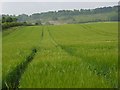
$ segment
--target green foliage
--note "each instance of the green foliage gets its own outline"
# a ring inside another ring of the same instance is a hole
[[[39,20],[37,20],[35,24],[36,25],[42,25],[41,21]]]
[[[22,26],[32,26],[32,24],[29,24],[25,22],[4,22],[6,23],[2,23],[2,28],[3,30],[6,29],[13,27]]]
[[[3,15],[2,18],[2,23],[9,22],[16,22],[17,20],[17,18],[13,17],[15,18],[13,18],[9,16],[9,18],[7,15],[7,17]]]
[[[57,17],[53,17],[53,18],[51,19],[55,21],[59,19]]]
[[[17,22],[18,19],[14,16],[15,17],[7,15],[2,15],[2,28],[3,30],[11,27],[22,26],[28,26],[33,24],[30,24],[24,21],[25,22]]]
[[[3,35],[3,49],[2,54],[3,56],[2,61],[3,59],[2,64],[3,62],[2,68],[2,72],[3,86],[5,83],[6,87],[8,85],[13,85],[13,83],[11,84],[8,79],[11,79],[8,77],[14,78],[14,80],[17,75],[15,77],[14,73],[16,73],[16,67],[20,67],[18,66],[24,62],[26,62],[27,57],[28,59],[32,57],[29,56],[32,56],[34,53],[31,52],[36,52],[34,48],[40,43],[40,42],[39,38],[40,40],[39,34],[40,36],[41,30],[43,28],[39,27],[40,28],[36,27],[28,26],[30,27],[25,26],[27,27],[17,27],[14,31],[12,30],[6,30],[2,33],[4,34],[5,33],[10,33],[6,35]],[[10,73],[12,73],[12,74],[10,77]],[[13,74],[14,77],[12,77]],[[8,86],[11,87],[13,86]],[[12,27],[11,29],[13,29]],[[34,34],[35,33],[37,34]]]
[[[11,27],[20,26],[25,25],[23,23],[11,22],[12,23],[6,22],[2,24],[2,29],[6,29]]]
[[[28,18],[28,15],[24,14],[20,15],[18,15],[17,18],[19,22],[26,22]]]
[[[109,21],[118,21],[118,12],[119,14],[118,10],[119,6],[115,6],[111,7],[106,7],[91,9],[85,9],[75,10],[77,9],[71,10],[67,10],[51,11],[43,13],[35,13],[29,16],[25,14],[22,14],[17,16],[7,15],[3,15],[3,22],[5,21],[4,18],[5,17],[9,18],[10,19],[9,17],[12,17],[17,18],[18,23],[19,22],[29,22],[38,24],[40,24],[35,21],[40,20],[41,20],[42,23],[45,23],[51,21],[56,21],[66,23],[79,23],[94,22]],[[10,21],[9,19],[8,21]]]

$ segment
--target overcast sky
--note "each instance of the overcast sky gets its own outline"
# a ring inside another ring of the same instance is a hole
[[[118,2],[3,2],[1,3],[2,7],[2,14],[13,14],[11,15],[15,14],[16,15],[21,14],[25,13],[23,14],[27,14],[29,15],[34,13],[38,13],[50,11],[66,10],[81,9],[81,8],[83,9],[87,9],[91,8],[90,9],[99,7],[110,6],[118,5]]]
[[[120,1],[120,0],[0,0],[0,2],[116,2]]]

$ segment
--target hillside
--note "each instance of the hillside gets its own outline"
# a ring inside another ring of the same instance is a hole
[[[112,7],[106,7],[91,9],[86,9],[74,10],[76,9],[72,10],[66,10],[52,11],[40,13],[33,13],[32,15],[28,15],[24,14],[16,16],[14,15],[1,15],[4,17],[16,17],[18,20],[18,22],[25,22],[32,23],[41,22],[43,24],[57,24],[72,23],[79,23],[94,22],[109,21],[118,21],[118,7],[120,6],[114,6]]]

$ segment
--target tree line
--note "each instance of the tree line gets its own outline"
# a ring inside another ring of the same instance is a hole
[[[28,24],[27,22],[18,22],[18,21],[17,17],[13,17],[12,15],[12,17],[8,15],[7,16],[3,15],[2,16],[2,28],[3,30],[8,28],[18,26],[22,26],[30,25],[32,24]]]
[[[116,21],[118,20],[118,16],[119,6],[114,6],[112,7],[104,7],[93,9],[85,9],[75,10],[77,9],[71,10],[64,10],[52,11],[41,13],[35,13],[31,15],[29,15],[23,14],[18,16],[18,20],[21,21],[28,20],[26,21],[32,20],[33,20],[33,21],[37,19],[38,21],[38,19],[42,21],[46,21],[51,20],[55,21],[58,20],[58,21],[62,19],[63,20],[67,19],[71,19],[71,18],[75,20],[77,15],[78,16],[80,16],[78,17],[89,15],[89,16],[92,15],[90,16],[95,15],[102,14],[104,18],[104,15],[108,13],[110,15],[107,15],[107,20]],[[96,18],[98,20],[97,18],[99,18],[99,16],[96,16]]]
[[[119,6],[108,7],[104,7],[92,9],[85,9],[75,10],[77,9],[71,10],[64,10],[52,11],[41,13],[34,13],[31,15],[22,14],[17,16],[15,15],[2,15],[2,24],[3,28],[8,28],[12,26],[13,28],[13,26],[26,25],[34,25],[32,24],[37,25],[47,24],[49,23],[50,25],[49,21],[58,21],[58,22],[60,21],[68,23],[82,23],[91,22],[108,21],[120,21],[118,17],[120,16],[118,14],[120,13],[119,10],[120,6],[118,5]]]

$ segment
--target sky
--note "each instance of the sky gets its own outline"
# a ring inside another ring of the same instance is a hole
[[[2,7],[1,12],[3,14],[17,15],[22,14],[26,14],[30,15],[34,13],[38,13],[50,11],[66,10],[81,9],[91,9],[100,7],[111,6],[118,5],[118,4],[117,0],[113,2],[112,1],[112,0],[111,1],[111,2],[90,2],[91,1],[87,2],[7,2],[7,0],[4,1],[6,2],[1,2],[0,5]]]
[[[0,2],[118,2],[120,0],[0,0]]]

